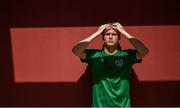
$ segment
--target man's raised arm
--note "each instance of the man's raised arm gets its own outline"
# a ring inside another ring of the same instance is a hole
[[[108,24],[103,24],[105,25],[101,25],[97,31],[88,37],[82,40],[75,45],[72,49],[73,54],[74,54],[80,58],[85,59],[86,57],[86,55],[85,50],[90,43],[96,38],[101,35],[105,28],[109,26]]]

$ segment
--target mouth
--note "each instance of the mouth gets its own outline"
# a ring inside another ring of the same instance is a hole
[[[113,43],[113,41],[108,41],[109,43]]]

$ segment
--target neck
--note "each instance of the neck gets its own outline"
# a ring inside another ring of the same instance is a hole
[[[116,53],[117,52],[118,52],[117,46],[105,46],[104,48],[104,52],[106,52],[106,53],[111,55]]]

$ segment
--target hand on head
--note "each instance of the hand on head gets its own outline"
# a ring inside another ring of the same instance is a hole
[[[99,34],[102,34],[104,30],[112,29],[112,28],[120,32],[121,33],[125,31],[125,30],[122,25],[118,22],[114,22],[116,23],[109,23],[101,25],[98,30]]]
[[[103,34],[104,31],[108,31],[109,29],[113,29],[119,32],[120,33],[124,33],[125,31],[125,30],[122,25],[118,22],[113,22],[115,23],[109,23],[101,25],[98,29],[96,33],[98,34],[96,35],[100,35]]]
[[[116,22],[112,24],[112,27],[116,29],[121,33],[123,33],[125,30],[121,24],[117,22]]]

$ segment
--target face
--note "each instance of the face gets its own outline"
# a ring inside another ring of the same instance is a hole
[[[117,32],[113,29],[112,28],[110,29],[105,33],[103,38],[104,40],[104,44],[108,46],[113,46],[117,45],[120,37],[119,37]]]

